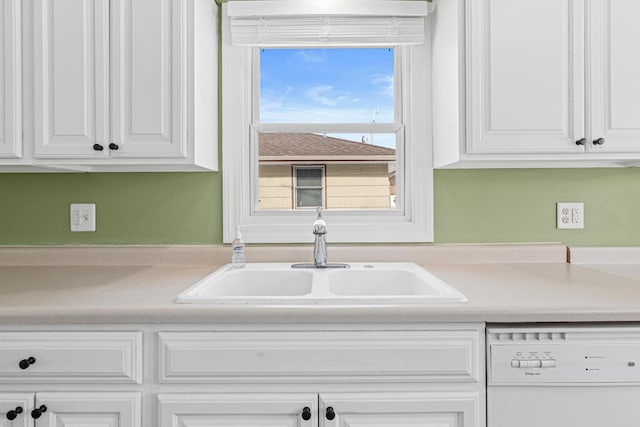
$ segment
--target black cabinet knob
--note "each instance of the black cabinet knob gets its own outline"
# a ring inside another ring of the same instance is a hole
[[[29,357],[25,359],[24,359],[19,362],[19,365],[20,369],[24,370],[36,362],[36,359],[33,357]]]
[[[584,146],[586,143],[586,138],[582,138],[576,141],[576,145],[580,146]]]
[[[23,408],[19,406],[12,410],[8,411],[6,415],[6,418],[10,421],[11,421],[17,418],[17,416],[23,412]]]
[[[599,146],[604,144],[605,143],[605,139],[603,138],[598,138],[593,141],[593,145],[599,145]]]
[[[103,151],[104,149],[103,145],[99,144],[97,144],[97,143],[93,145],[93,150],[98,151]]]
[[[311,409],[308,407],[304,407],[301,415],[302,419],[306,421],[310,420],[311,416]]]
[[[326,409],[326,413],[325,415],[327,420],[331,420],[330,421],[334,419],[336,415],[335,414],[333,407],[327,407]]]
[[[43,413],[47,411],[47,407],[45,405],[41,405],[40,407],[35,409],[31,411],[31,415],[33,419],[39,419],[42,414]]]
[[[110,143],[109,145],[109,149],[112,150],[117,150],[119,149],[119,145],[114,143]]]

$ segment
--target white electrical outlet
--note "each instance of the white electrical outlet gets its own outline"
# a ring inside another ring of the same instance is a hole
[[[557,203],[557,229],[584,229],[584,203]]]
[[[70,204],[70,228],[72,232],[96,232],[96,204]]]

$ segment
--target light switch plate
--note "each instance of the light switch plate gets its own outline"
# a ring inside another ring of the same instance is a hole
[[[584,203],[557,203],[557,229],[584,229]]]
[[[96,204],[70,204],[70,228],[72,232],[96,232]]]

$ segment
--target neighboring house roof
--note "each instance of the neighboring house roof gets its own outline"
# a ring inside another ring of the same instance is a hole
[[[283,160],[287,159],[316,160],[358,160],[362,161],[371,160],[395,160],[395,149],[337,138],[309,133],[264,133],[259,136],[259,155],[261,160]]]

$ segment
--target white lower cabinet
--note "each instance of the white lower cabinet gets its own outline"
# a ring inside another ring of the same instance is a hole
[[[0,394],[0,427],[28,426],[83,427],[141,427],[141,394],[136,392],[44,392],[40,393],[20,393],[12,394],[6,393]]]
[[[0,427],[26,427],[31,425],[32,421],[30,414],[33,409],[34,401],[34,395],[31,393],[0,393]]]
[[[382,426],[393,427],[446,427],[479,426],[476,416],[479,403],[477,396],[450,392],[436,393],[376,392],[370,393],[353,393],[287,394],[283,393],[243,394],[164,394],[158,395],[160,427],[237,426],[268,427],[272,426],[301,427],[378,427]]]
[[[186,394],[162,394],[158,396],[160,427],[174,427],[217,426],[248,426],[257,427],[268,426],[293,427],[297,426],[306,427],[317,426],[318,414],[318,402],[317,395],[305,393],[295,394],[280,393],[248,394],[220,394],[188,393]]]
[[[384,427],[485,427],[484,324],[292,325],[238,325],[49,325],[45,330],[36,326],[0,327],[0,427]]]
[[[36,425],[63,427],[141,427],[141,400],[140,393],[134,392],[91,392],[87,393],[73,392],[49,392],[45,393],[37,393],[35,397],[35,409],[31,414],[33,418],[40,412],[41,416],[36,421]]]
[[[270,427],[274,426],[331,427],[485,427],[483,325],[444,325],[426,328],[391,326],[379,329],[332,326],[326,328],[288,327],[253,330],[245,328],[207,331],[161,331],[157,335],[158,375],[157,414],[159,427],[232,426]]]
[[[320,394],[320,408],[319,425],[325,427],[356,427],[397,426],[444,427],[479,426],[476,416],[479,403],[477,395],[451,392],[427,393],[361,393]]]

